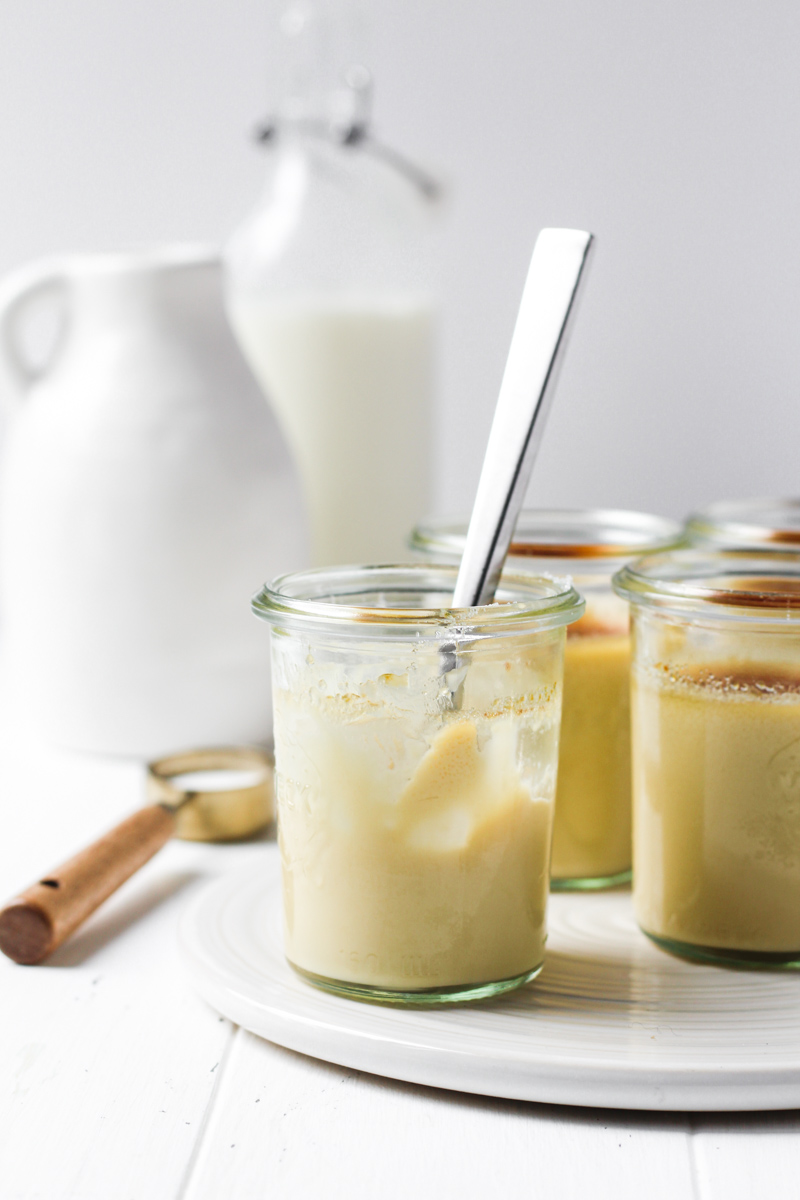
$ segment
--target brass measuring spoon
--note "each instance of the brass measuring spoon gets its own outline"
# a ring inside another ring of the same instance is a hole
[[[0,951],[18,963],[33,965],[42,961],[67,939],[97,907],[153,856],[171,837],[203,841],[230,841],[250,836],[266,826],[273,818],[273,764],[270,755],[256,748],[207,748],[173,755],[147,765],[147,794],[152,803],[132,814],[103,836],[21,893],[0,910]],[[227,774],[245,777],[239,786],[225,786]],[[209,773],[209,783],[222,782],[223,787],[202,788],[202,776]]]

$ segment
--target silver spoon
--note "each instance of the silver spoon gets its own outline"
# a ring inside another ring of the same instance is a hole
[[[566,229],[543,229],[536,240],[506,364],[451,605],[457,610],[492,603],[525,495],[551,404],[556,380],[594,240],[592,233]],[[458,654],[458,643],[449,641],[441,645],[442,670],[449,693],[444,695],[445,708],[460,709],[466,669]]]

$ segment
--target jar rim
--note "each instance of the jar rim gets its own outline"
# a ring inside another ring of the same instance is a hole
[[[686,536],[699,542],[710,542],[731,549],[765,548],[780,549],[784,546],[791,552],[800,548],[800,497],[760,497],[744,500],[716,502],[689,516],[686,523]]]
[[[552,558],[618,560],[669,549],[680,542],[684,531],[679,521],[655,515],[627,510],[601,509],[525,509],[520,514],[509,552],[509,559]],[[412,549],[426,554],[459,557],[463,550],[469,517],[448,516],[426,518],[413,529],[409,542]]]
[[[476,638],[505,635],[514,631],[558,628],[580,618],[586,605],[567,577],[503,574],[494,604],[457,610],[440,602],[452,594],[458,570],[454,564],[414,563],[410,564],[358,565],[318,568],[282,575],[263,587],[252,599],[252,610],[259,617],[280,628],[324,628],[359,637],[385,636],[388,630],[401,637],[440,636],[443,629]],[[427,597],[440,601],[431,607],[414,603],[413,599]]]
[[[684,549],[640,559],[628,564],[614,576],[612,583],[617,594],[636,606],[656,608],[674,615],[703,614],[722,620],[755,621],[764,624],[800,623],[800,554],[777,551],[739,550],[700,550]]]

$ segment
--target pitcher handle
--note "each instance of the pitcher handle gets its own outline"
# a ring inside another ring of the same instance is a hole
[[[15,408],[21,403],[32,384],[48,372],[63,341],[65,329],[61,330],[46,363],[41,367],[34,367],[26,358],[20,346],[17,332],[18,324],[31,304],[49,296],[63,296],[70,272],[67,263],[61,259],[47,259],[16,269],[0,281],[0,386],[0,398],[8,407]]]

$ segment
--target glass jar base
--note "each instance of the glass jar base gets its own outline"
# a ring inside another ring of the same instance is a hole
[[[592,877],[551,878],[550,885],[550,890],[555,892],[564,891],[593,891],[607,889],[630,884],[632,877],[632,869],[628,869],[614,874]]]
[[[387,1005],[424,1007],[476,1001],[492,998],[513,990],[533,980],[541,971],[543,963],[518,976],[488,983],[459,985],[447,988],[433,988],[404,991],[337,980],[312,973],[300,968],[287,959],[289,965],[302,979],[316,987],[331,993],[360,1001]]]
[[[793,970],[800,970],[800,951],[788,952],[770,952],[740,951],[692,944],[660,936],[643,929],[647,937],[662,949],[676,956],[705,964],[731,967],[746,970],[784,971]]]

